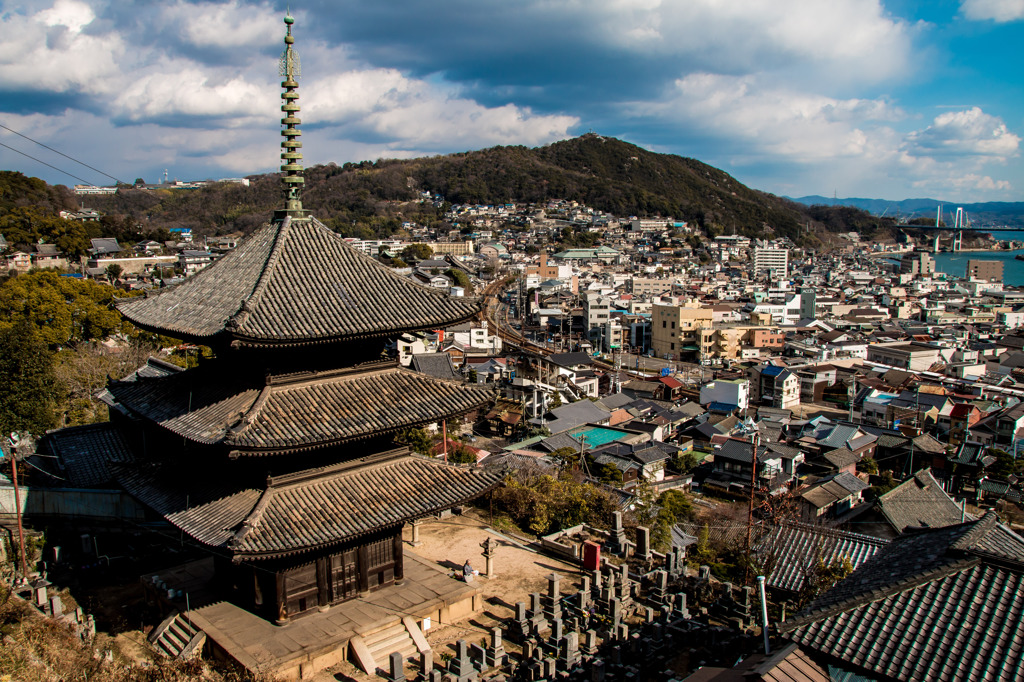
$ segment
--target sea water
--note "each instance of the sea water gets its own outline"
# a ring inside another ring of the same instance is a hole
[[[968,260],[998,260],[1003,262],[1004,267],[1003,283],[1009,286],[1024,286],[1024,261],[1015,259],[1015,255],[1024,254],[1024,250],[1000,250],[994,251],[941,252],[933,255],[936,271],[945,273],[951,276],[960,277],[965,277]],[[1003,231],[991,233],[994,238],[1001,241],[1024,241],[1024,231]]]

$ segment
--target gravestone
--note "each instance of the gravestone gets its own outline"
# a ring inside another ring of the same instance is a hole
[[[507,661],[507,655],[503,645],[502,632],[500,627],[495,627],[491,629],[490,645],[487,650],[487,662],[489,667],[496,668],[503,667]]]
[[[646,527],[640,526],[637,529],[637,533],[636,556],[643,561],[649,561],[651,558],[650,533],[650,529]]]
[[[572,631],[560,640],[559,661],[563,670],[569,671],[576,667],[580,662],[581,658],[578,642],[578,632]]]
[[[466,640],[458,640],[456,643],[456,652],[454,657],[449,661],[448,668],[449,673],[453,678],[454,682],[476,682],[477,678],[477,671],[472,664],[469,654],[469,649]]]
[[[544,614],[549,621],[552,621],[561,618],[560,575],[553,573],[548,576],[548,591],[544,601]]]
[[[583,643],[583,651],[589,655],[593,655],[597,653],[598,649],[598,639],[597,632],[591,629],[584,632]]]
[[[389,669],[385,679],[389,682],[404,682],[406,679],[404,672],[404,660],[401,652],[392,652],[389,657]]]

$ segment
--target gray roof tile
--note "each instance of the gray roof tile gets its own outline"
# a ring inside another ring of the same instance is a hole
[[[899,680],[936,680],[942,682],[967,682],[975,680],[1018,680],[1024,678],[1024,652],[1021,645],[1020,624],[1024,618],[1024,539],[1000,524],[992,512],[980,520],[954,526],[910,533],[897,538],[781,628],[785,635],[804,646],[864,668],[876,675]]]
[[[215,338],[226,338],[242,345],[266,346],[307,344],[387,336],[406,331],[437,328],[469,319],[480,311],[479,299],[451,297],[446,293],[417,284],[357,250],[316,220],[274,221],[257,230],[230,253],[176,287],[153,297],[118,299],[118,308],[127,319],[142,328],[209,344]]]
[[[301,449],[310,449],[435,422],[446,417],[466,413],[493,399],[494,388],[442,380],[402,368],[393,363],[381,363],[354,368],[270,378],[245,382],[226,366],[223,377],[219,368],[204,367],[157,379],[110,384],[109,390],[120,404],[129,411],[197,443],[226,445],[240,454],[273,454]]]

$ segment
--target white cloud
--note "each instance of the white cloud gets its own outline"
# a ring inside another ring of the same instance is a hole
[[[932,124],[923,130],[914,132],[907,136],[907,148],[914,156],[976,156],[1003,159],[1017,154],[1021,138],[1009,131],[1006,125],[1000,118],[986,114],[978,106],[966,110],[943,113],[935,118]]]
[[[243,47],[260,48],[273,44],[282,44],[284,28],[280,13],[265,3],[258,5],[243,5],[237,0],[225,3],[188,3],[180,1],[160,9],[162,23],[176,31],[182,40],[195,47],[206,49],[212,47],[234,49]]]
[[[998,23],[1004,23],[1024,19],[1024,0],[961,0],[961,12],[968,19],[981,21],[992,20]]]
[[[76,0],[58,0],[51,8],[39,12],[37,18],[47,26],[63,26],[75,33],[80,33],[81,29],[91,23],[95,18],[95,14],[90,6]]]
[[[180,116],[205,117],[222,120],[226,125],[240,124],[239,117],[268,117],[274,114],[275,93],[266,83],[260,84],[249,82],[242,77],[227,77],[218,81],[210,69],[201,69],[192,63],[163,63],[160,68],[144,75],[138,75],[120,91],[113,103],[112,113],[132,121],[142,121],[168,119]]]
[[[5,37],[0,43],[0,84],[7,90],[19,88],[32,92],[81,92],[98,95],[112,91],[120,71],[119,63],[126,51],[124,41],[116,34],[89,34],[82,30],[95,19],[90,6],[74,0],[59,0],[50,8],[29,16],[12,13],[0,15],[0,31]]]
[[[545,143],[568,136],[570,128],[578,124],[578,117],[562,115],[535,115],[528,109],[511,105],[488,107],[422,80],[409,78],[393,69],[348,70],[307,87],[309,103],[302,113],[318,123],[334,122],[393,141],[390,146],[433,150],[457,144],[468,149],[475,146],[511,143],[533,145]]]
[[[756,0],[741,2],[722,2],[718,0],[688,0],[684,2],[635,2],[609,0],[581,5],[570,21],[596,24],[596,37],[602,41],[636,53],[662,57],[675,56],[706,65],[717,64],[723,72],[750,71],[799,65],[804,69],[830,73],[833,79],[872,81],[903,75],[909,70],[914,25],[890,15],[878,0]]]
[[[902,112],[884,100],[838,99],[779,87],[763,86],[755,76],[734,77],[703,73],[687,76],[676,81],[676,91],[670,99],[658,107],[656,115],[688,127],[698,127],[722,137],[743,141],[753,155],[763,156],[776,155],[805,161],[841,156],[877,155],[889,130],[876,124],[880,121],[895,121],[902,117]],[[633,106],[633,114],[643,115],[650,109],[644,105]],[[878,134],[864,129],[865,123],[883,132]]]

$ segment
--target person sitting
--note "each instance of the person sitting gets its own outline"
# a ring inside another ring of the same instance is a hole
[[[464,581],[467,583],[471,583],[473,580],[473,576],[474,572],[469,560],[467,559],[463,567],[463,571]]]

